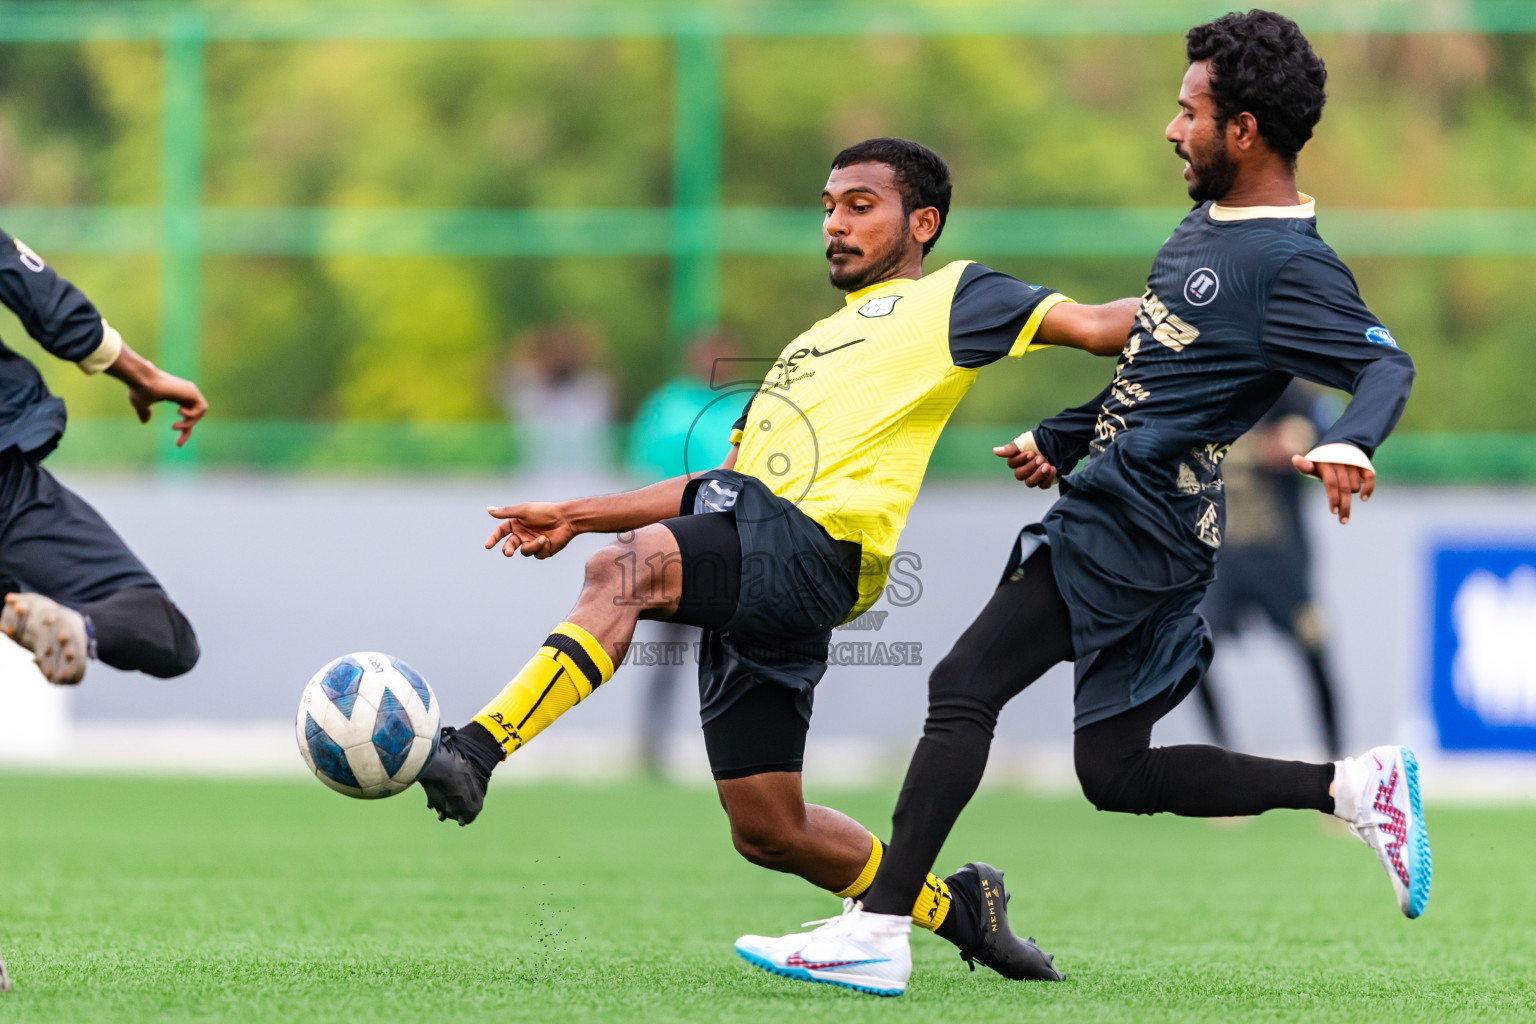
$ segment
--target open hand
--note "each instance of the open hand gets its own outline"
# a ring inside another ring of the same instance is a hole
[[[1315,462],[1300,455],[1293,455],[1291,462],[1300,473],[1316,477],[1322,481],[1326,490],[1331,513],[1337,516],[1342,525],[1349,521],[1352,494],[1359,493],[1361,502],[1368,500],[1374,490],[1375,470],[1339,463]]]
[[[195,383],[151,367],[152,371],[129,383],[128,397],[141,423],[149,422],[153,405],[159,402],[174,402],[181,418],[171,426],[179,435],[175,443],[179,447],[186,443],[194,427],[207,412],[208,405]]]
[[[540,559],[548,558],[562,550],[575,537],[575,531],[565,516],[560,504],[539,502],[500,507],[490,507],[486,510],[494,518],[502,520],[491,533],[484,545],[488,550],[500,543],[504,555],[509,557],[518,552]]]
[[[1015,478],[1030,487],[1047,488],[1054,486],[1057,482],[1058,472],[1039,452],[1031,450],[1021,450],[1016,441],[1012,441],[1005,445],[993,448],[994,454],[1006,459],[1009,467],[1013,470]]]

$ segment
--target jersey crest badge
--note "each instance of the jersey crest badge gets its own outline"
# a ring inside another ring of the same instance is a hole
[[[898,295],[890,295],[871,299],[860,307],[857,312],[862,316],[869,318],[875,318],[887,316],[892,312],[897,302],[902,296]]]
[[[1388,328],[1379,325],[1367,329],[1364,333],[1366,340],[1374,344],[1395,348],[1399,348]]]
[[[1205,306],[1216,298],[1220,287],[1219,280],[1214,271],[1208,268],[1199,268],[1190,275],[1184,287],[1184,299],[1193,306]]]

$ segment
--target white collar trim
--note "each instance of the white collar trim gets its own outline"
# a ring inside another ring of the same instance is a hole
[[[1315,198],[1304,193],[1297,193],[1302,201],[1299,205],[1289,206],[1267,206],[1233,207],[1213,203],[1207,211],[1212,221],[1226,222],[1262,219],[1309,219],[1315,217]]]

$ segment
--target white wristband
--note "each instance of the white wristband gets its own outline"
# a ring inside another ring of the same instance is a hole
[[[1364,452],[1352,445],[1345,443],[1331,443],[1314,448],[1303,457],[1315,463],[1328,463],[1353,466],[1374,472],[1374,467]]]
[[[115,363],[122,351],[124,344],[121,334],[102,319],[103,334],[102,339],[97,348],[78,362],[80,369],[88,375],[98,374]]]
[[[1013,441],[1021,452],[1039,455],[1040,453],[1033,436],[1033,431],[1029,430],[1017,436]]]

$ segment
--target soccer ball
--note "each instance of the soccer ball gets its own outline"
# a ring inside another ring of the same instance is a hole
[[[410,786],[437,752],[440,711],[433,691],[416,671],[401,660],[376,652],[359,652],[340,657],[320,669],[304,688],[297,716],[296,736],[300,754],[316,776],[330,788],[355,798],[372,799],[394,795]]]

